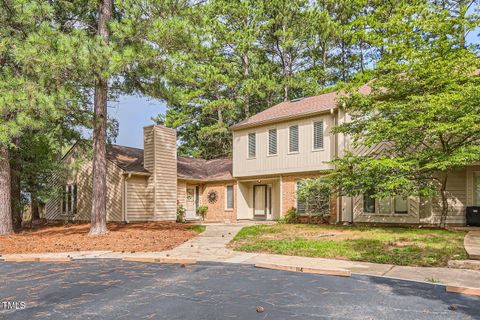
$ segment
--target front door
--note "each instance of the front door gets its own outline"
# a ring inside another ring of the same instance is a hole
[[[196,190],[194,186],[188,186],[186,190],[186,220],[193,220],[198,219],[198,217],[196,211],[196,202],[197,204],[196,197]]]
[[[253,204],[254,212],[254,217],[258,218],[271,219],[271,186],[265,185],[254,185],[253,192],[254,193],[253,198],[254,206]]]

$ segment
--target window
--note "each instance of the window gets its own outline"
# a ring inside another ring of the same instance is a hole
[[[389,198],[380,198],[382,199],[377,199],[378,205],[378,210],[380,214],[390,214],[391,212],[391,199]]]
[[[305,214],[306,212],[306,208],[307,206],[305,202],[304,201],[300,201],[297,195],[296,206],[298,215],[299,214]],[[301,185],[302,181],[301,180],[296,182],[297,190],[301,187]]]
[[[201,187],[197,186],[195,188],[195,207],[198,208],[199,206],[200,192],[200,188]]]
[[[291,153],[298,152],[299,150],[299,136],[298,125],[293,126],[289,127],[289,152]]]
[[[76,214],[77,208],[77,186],[78,185],[75,184],[71,185],[65,185],[62,200],[62,213],[68,215],[72,215]]]
[[[376,209],[376,205],[375,200],[376,199],[371,196],[371,193],[365,193],[363,196],[363,209],[364,213],[375,213]]]
[[[271,155],[276,155],[277,153],[277,129],[270,129],[268,133],[268,140],[269,138],[268,145],[268,154]]]
[[[394,199],[394,212],[397,214],[404,214],[408,213],[408,199],[402,196],[396,196]]]
[[[363,213],[374,214],[390,215],[395,214],[408,214],[408,199],[400,195],[390,198],[384,198],[378,199],[371,197],[371,193],[365,193],[363,196]]]
[[[323,128],[323,121],[317,121],[319,122],[314,122],[313,127],[313,146],[314,150],[316,150],[323,149],[324,145]]]
[[[256,156],[256,134],[254,133],[249,133],[248,136],[248,157],[251,158],[255,158]]]
[[[234,207],[234,194],[233,187],[232,185],[228,185],[227,187],[226,185],[226,209],[233,209]]]
[[[324,217],[330,215],[330,199],[331,201],[330,193],[322,188],[317,186],[313,186],[310,184],[306,183],[306,180],[300,180],[296,182],[297,192],[302,187],[307,188],[308,192],[308,197],[301,202],[298,198],[298,193],[296,203],[297,213],[301,215],[304,214]]]

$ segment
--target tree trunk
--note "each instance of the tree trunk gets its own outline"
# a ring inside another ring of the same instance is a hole
[[[247,81],[249,77],[250,62],[249,60],[248,53],[243,53],[242,55],[243,69],[243,81]],[[251,117],[250,116],[250,103],[249,94],[244,92],[245,98],[244,104],[244,108],[245,118]]]
[[[39,203],[38,198],[36,192],[32,192],[31,195],[31,221],[39,220],[40,218]]]
[[[6,146],[0,145],[0,235],[7,235],[13,233],[12,215],[11,206],[11,182],[9,156],[9,151]]]
[[[448,179],[448,173],[445,173],[445,175],[442,181],[440,192],[441,192],[442,206],[442,210],[440,222],[440,227],[444,229],[446,225],[446,221],[448,213],[448,196],[446,190],[447,183]]]
[[[20,157],[19,152],[13,150],[10,154],[10,163],[11,185],[11,200],[12,220],[14,229],[19,229],[22,225],[22,218],[23,214],[21,202],[21,161]],[[14,143],[18,146],[20,142],[19,142],[18,138]]]
[[[97,235],[107,233],[106,218],[106,148],[107,103],[108,85],[108,79],[105,79],[103,75],[99,74],[95,82],[94,115],[93,146],[93,177],[91,222],[90,235]],[[108,45],[109,37],[109,32],[106,24],[111,20],[112,14],[112,0],[101,0],[100,5],[98,27],[98,33],[103,40],[103,45]],[[104,66],[105,71],[108,66]]]

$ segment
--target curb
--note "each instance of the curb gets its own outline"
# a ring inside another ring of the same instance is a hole
[[[3,261],[8,262],[68,262],[72,261],[72,258],[68,257],[5,257],[4,256]]]
[[[329,275],[339,276],[346,277],[350,277],[352,273],[348,270],[340,269],[325,269],[317,268],[303,267],[284,265],[274,264],[262,263],[258,263],[254,265],[257,268],[270,269],[297,272],[314,274]]]
[[[457,286],[447,286],[446,289],[447,292],[459,293],[460,294],[471,295],[480,296],[480,288],[461,287]]]
[[[159,263],[180,264],[185,264],[183,265],[190,264],[196,264],[197,262],[196,260],[192,259],[186,259],[166,258],[157,258],[137,257],[126,257],[122,258],[123,261],[142,262],[155,263]]]

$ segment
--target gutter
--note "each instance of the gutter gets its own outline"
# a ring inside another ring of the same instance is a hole
[[[331,113],[335,110],[339,108],[337,107],[333,107],[335,108],[331,108],[324,110],[311,112],[294,115],[285,116],[261,121],[252,123],[250,124],[236,124],[229,127],[230,130],[235,131],[243,129],[261,126],[268,124],[281,122],[295,119],[299,119],[308,117],[313,115],[322,114],[326,114]]]
[[[129,179],[132,175],[143,176],[149,176],[147,177],[151,176],[151,173],[145,172],[126,171],[125,172],[124,170],[123,175],[128,175]]]

